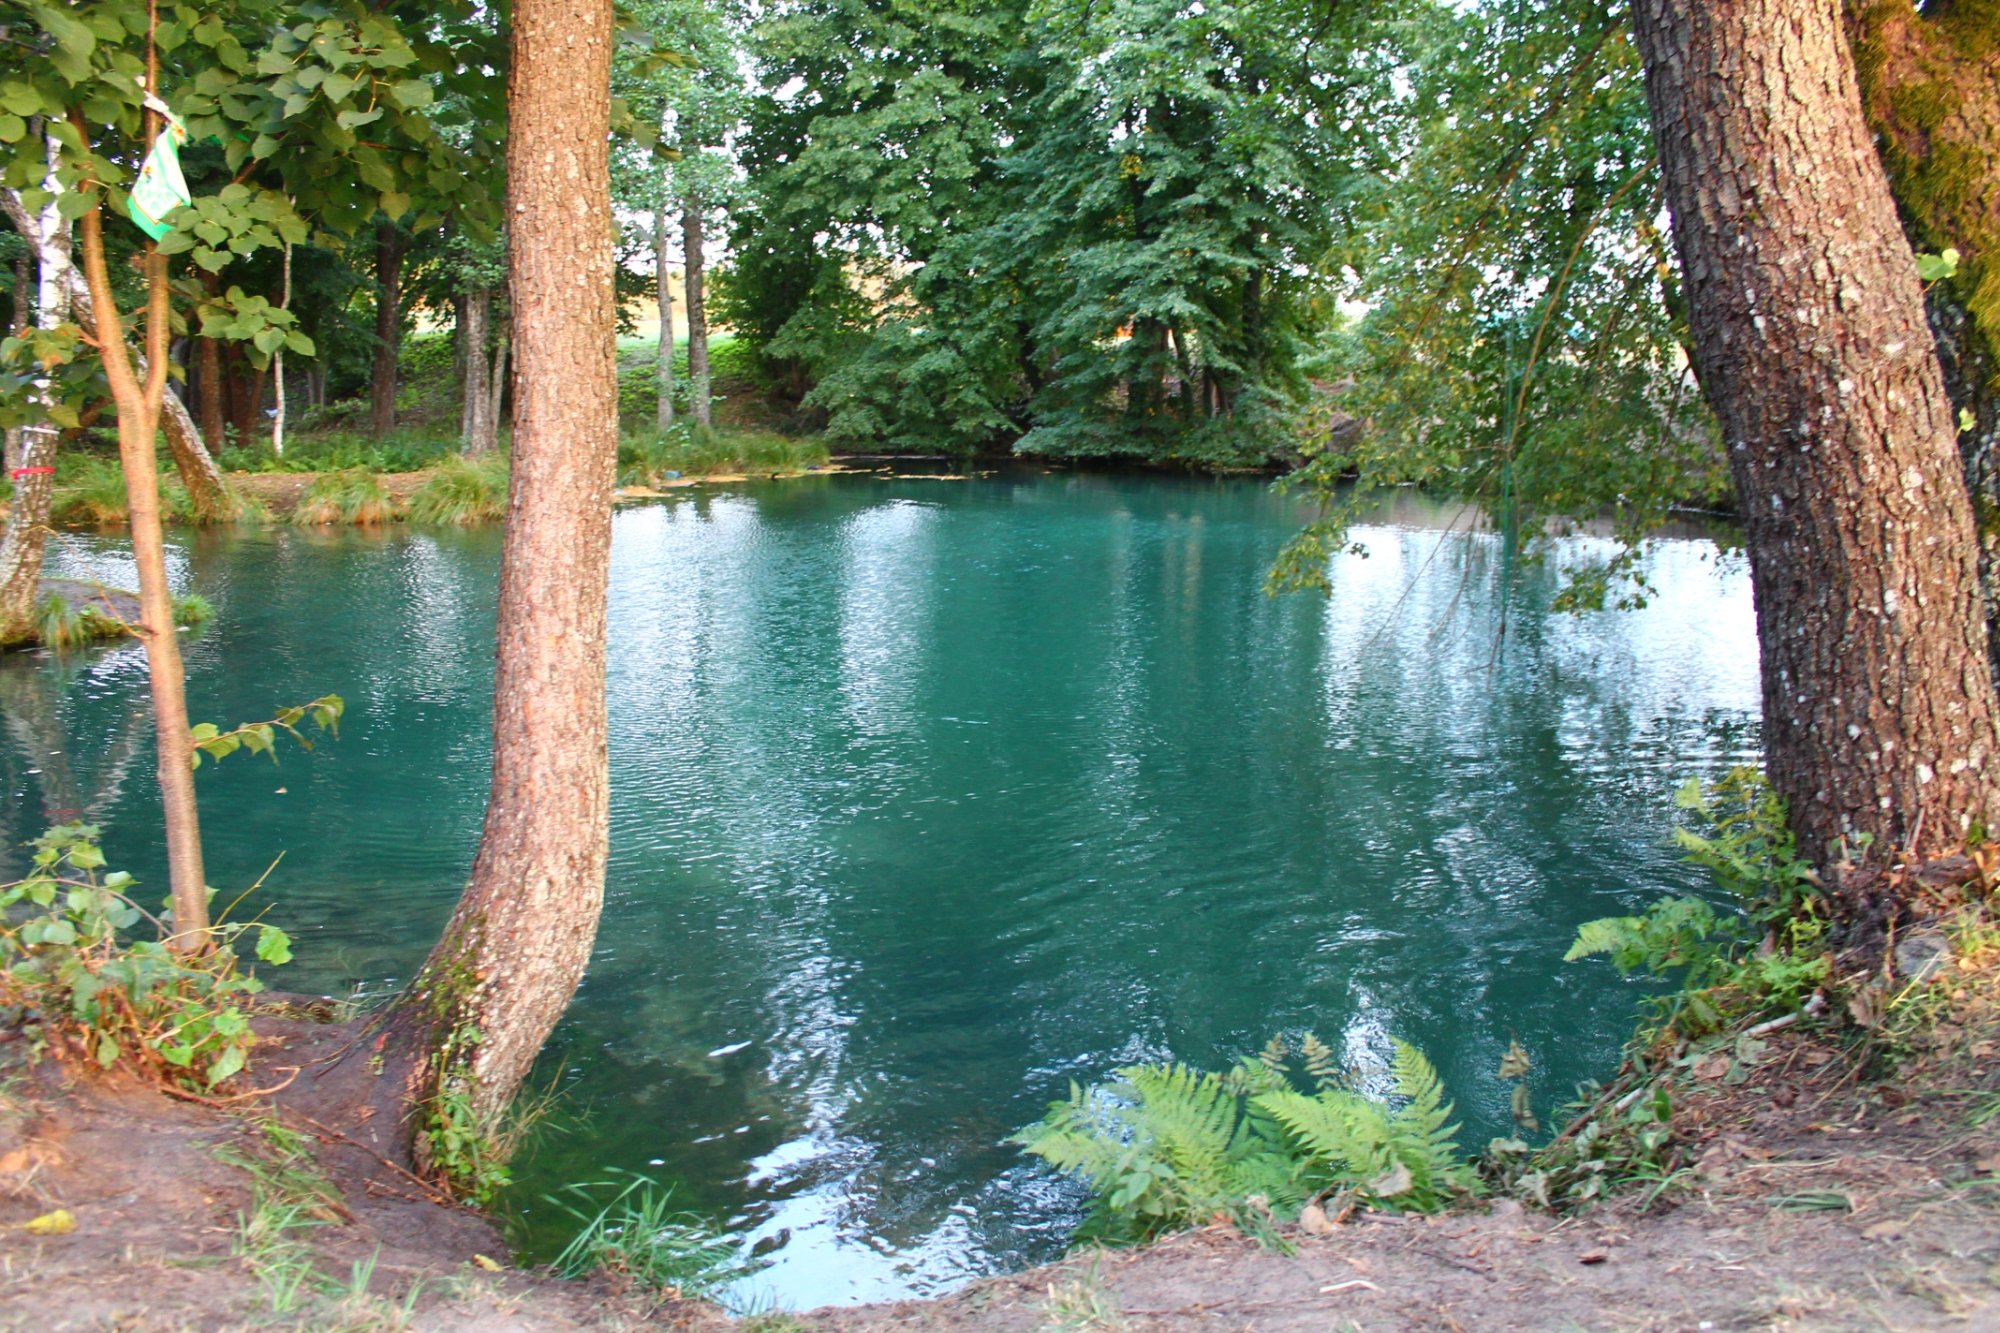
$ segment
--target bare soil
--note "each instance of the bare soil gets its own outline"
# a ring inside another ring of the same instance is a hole
[[[1675,1081],[1677,1169],[1663,1187],[1642,1182],[1582,1215],[1551,1217],[1506,1200],[1435,1218],[1361,1217],[1322,1236],[1290,1235],[1291,1255],[1264,1248],[1222,1224],[1134,1250],[1081,1252],[1056,1265],[978,1283],[945,1298],[748,1319],[744,1333],[1067,1330],[1071,1333],[1177,1333],[1181,1330],[1685,1330],[2000,1329],[2000,1004],[1995,1001],[2000,956],[1958,961],[1933,988],[1932,1014],[1895,1035],[1776,1032],[1740,1060],[1719,1049],[1687,1051]],[[721,1314],[689,1303],[652,1306],[606,1282],[576,1283],[481,1264],[507,1258],[494,1227],[333,1136],[321,1137],[321,1161],[342,1201],[304,1234],[315,1269],[337,1285],[373,1257],[366,1293],[326,1294],[282,1313],[239,1238],[254,1201],[250,1174],[216,1156],[226,1144],[254,1154],[261,1132],[251,1101],[221,1109],[44,1061],[0,1084],[0,1329],[328,1329],[557,1330],[667,1326],[725,1330]],[[24,1225],[61,1207],[75,1219],[73,1232],[35,1235]],[[306,1058],[321,1041],[302,1035],[291,1052],[266,1055],[265,1070]]]

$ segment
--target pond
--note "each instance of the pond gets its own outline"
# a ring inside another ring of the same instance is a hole
[[[758,1299],[793,1307],[925,1292],[1055,1255],[1079,1216],[1079,1195],[1004,1142],[1076,1081],[1165,1054],[1217,1066],[1283,1030],[1312,1029],[1357,1060],[1407,1037],[1439,1065],[1475,1146],[1509,1126],[1499,1058],[1516,1034],[1538,1062],[1533,1091],[1544,1114],[1617,1051],[1641,991],[1602,965],[1560,962],[1577,923],[1703,884],[1668,845],[1673,787],[1757,758],[1759,688],[1748,576],[1700,538],[1663,540],[1647,562],[1657,593],[1645,610],[1569,616],[1546,610],[1563,564],[1609,548],[1574,537],[1545,564],[1503,570],[1497,539],[1406,498],[1358,533],[1368,552],[1335,561],[1332,597],[1263,595],[1262,573],[1301,513],[1261,483],[1017,469],[967,479],[849,476],[686,493],[617,516],[611,600],[612,855],[607,906],[593,968],[537,1075],[562,1101],[512,1195],[534,1247],[559,1241],[562,1219],[543,1199],[564,1182],[642,1170],[769,1251]],[[485,795],[498,533],[278,531],[177,537],[173,576],[220,612],[188,645],[192,716],[233,725],[332,690],[349,700],[340,739],[270,762],[242,755],[200,775],[211,878],[226,900],[271,868],[261,900],[300,940],[283,987],[381,997],[419,964],[467,875]],[[130,648],[0,663],[6,873],[46,819],[86,816],[106,825],[110,860],[165,892],[139,654]],[[67,537],[53,559],[62,572],[131,582],[118,542]]]

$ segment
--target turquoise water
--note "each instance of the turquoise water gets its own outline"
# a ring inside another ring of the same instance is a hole
[[[1629,1026],[1637,991],[1600,965],[1559,962],[1576,924],[1700,882],[1665,845],[1673,786],[1757,755],[1756,657],[1748,578],[1701,539],[1664,541],[1650,559],[1658,594],[1645,611],[1550,616],[1557,567],[1597,548],[1582,537],[1505,581],[1495,541],[1409,500],[1360,533],[1369,553],[1336,562],[1333,597],[1265,598],[1259,581],[1299,512],[1258,483],[1022,471],[971,479],[839,477],[682,495],[617,518],[612,599],[613,858],[599,953],[539,1075],[564,1091],[563,1123],[523,1166],[514,1204],[542,1244],[560,1229],[544,1193],[619,1166],[677,1182],[680,1200],[742,1229],[770,1252],[760,1298],[795,1307],[929,1290],[1056,1253],[1077,1216],[1077,1196],[1002,1142],[1076,1080],[1167,1053],[1211,1065],[1261,1045],[1274,1030],[1309,1027],[1358,1058],[1406,1036],[1433,1055],[1477,1144],[1506,1127],[1506,1088],[1493,1074],[1512,1034],[1535,1054],[1543,1110],[1608,1061]],[[228,897],[266,871],[270,910],[300,938],[285,987],[383,995],[419,963],[469,868],[484,797],[497,534],[285,532],[178,537],[174,578],[215,602],[219,620],[188,643],[193,716],[235,724],[332,690],[349,700],[340,739],[279,763],[241,756],[201,775],[211,878]],[[111,861],[163,886],[139,656],[129,649],[0,663],[7,847],[75,811],[106,823]],[[67,539],[61,570],[131,582],[116,541]]]

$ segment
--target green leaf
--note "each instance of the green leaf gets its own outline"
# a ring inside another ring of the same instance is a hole
[[[266,925],[261,928],[256,948],[256,955],[260,961],[274,965],[282,965],[291,961],[293,956],[289,936],[283,931],[275,927]]]
[[[1960,257],[1957,249],[1949,247],[1938,253],[1921,253],[1916,256],[1919,278],[1925,282],[1934,282],[1951,277],[1956,273]]]
[[[73,83],[82,82],[90,76],[90,58],[97,44],[96,36],[87,25],[63,10],[51,5],[32,5],[30,10],[36,21],[57,45],[49,57],[63,77]]]
[[[410,196],[406,193],[394,191],[386,191],[380,197],[380,205],[384,213],[393,220],[401,217],[408,212],[411,202]]]
[[[246,1062],[243,1047],[232,1045],[225,1048],[209,1066],[207,1080],[211,1086],[220,1083],[240,1071]]]
[[[9,113],[0,116],[0,142],[15,143],[27,134],[27,122],[18,115]]]
[[[108,1069],[118,1061],[121,1052],[119,1044],[113,1036],[106,1034],[99,1037],[95,1054],[99,1065]]]

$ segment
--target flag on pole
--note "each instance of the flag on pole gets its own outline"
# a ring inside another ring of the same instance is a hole
[[[179,147],[187,141],[186,127],[156,98],[148,93],[145,104],[163,117],[163,125],[141,168],[128,200],[128,211],[133,221],[157,242],[173,229],[163,220],[177,207],[191,203],[191,197],[178,158]]]

